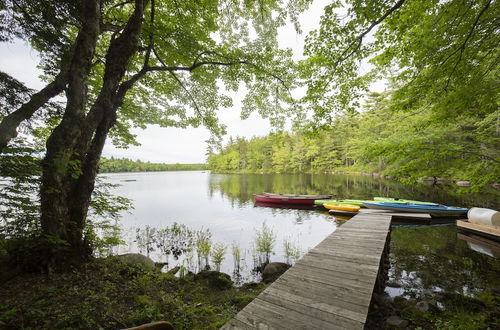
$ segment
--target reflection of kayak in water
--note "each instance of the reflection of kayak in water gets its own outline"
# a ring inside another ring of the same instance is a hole
[[[360,208],[361,207],[353,205],[338,203],[327,203],[322,205],[324,206],[324,207],[331,210],[343,211],[352,212],[354,213],[359,212]]]
[[[336,220],[345,221],[346,221],[352,218],[352,216],[341,215],[335,214],[333,216]]]
[[[312,210],[315,210],[315,207],[312,205],[291,204],[270,203],[262,202],[255,202],[253,207],[266,207],[270,208],[289,209]]]
[[[472,250],[495,258],[500,258],[500,243],[489,239],[472,234],[467,234],[457,233],[457,238],[467,242],[468,247]]]
[[[314,199],[310,199],[297,197],[286,197],[274,196],[256,195],[256,194],[252,196],[255,200],[257,202],[272,203],[284,205],[298,205],[296,204],[303,205],[309,205],[313,206],[314,204]]]
[[[339,210],[330,209],[329,212],[332,215],[336,216],[338,215],[351,218],[352,217],[358,214],[358,212],[345,211]]]
[[[348,220],[351,219],[353,215],[347,214],[343,211],[339,211],[331,210],[325,212],[323,208],[322,212],[321,209],[316,209],[316,211],[321,211],[318,213],[320,213],[336,220],[343,221],[343,222]]]

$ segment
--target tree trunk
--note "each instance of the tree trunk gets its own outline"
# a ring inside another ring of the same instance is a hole
[[[109,131],[116,121],[116,111],[122,103],[126,93],[146,71],[141,71],[128,81],[119,85],[125,75],[128,64],[136,51],[145,7],[148,0],[136,0],[134,12],[122,32],[116,39],[112,40],[107,52],[104,78],[102,87],[96,100],[87,114],[85,114],[87,77],[90,68],[86,60],[92,58],[95,45],[88,42],[97,32],[99,19],[94,15],[87,19],[84,28],[88,29],[87,40],[79,40],[76,47],[81,46],[82,50],[75,49],[75,56],[70,72],[71,76],[68,91],[68,105],[60,125],[54,130],[47,143],[47,153],[44,162],[41,197],[42,209],[42,228],[44,233],[63,241],[66,246],[62,254],[55,254],[55,263],[65,263],[70,258],[82,259],[91,255],[91,251],[84,237],[87,215],[98,169],[99,160]]]
[[[46,265],[49,269],[67,253],[60,250],[60,245],[69,245],[74,252],[83,252],[83,243],[81,239],[75,241],[72,232],[77,229],[69,220],[69,207],[68,202],[71,192],[71,188],[78,174],[78,163],[74,158],[74,147],[82,131],[82,122],[84,118],[87,101],[87,83],[99,34],[100,10],[100,0],[89,0],[85,2],[84,15],[84,22],[78,35],[68,73],[68,87],[66,91],[67,103],[62,121],[53,131],[46,144],[47,150],[43,165],[41,196],[41,223],[43,233],[56,243],[57,247],[48,247]]]

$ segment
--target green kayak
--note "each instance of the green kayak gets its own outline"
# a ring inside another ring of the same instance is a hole
[[[316,200],[315,199],[314,204],[322,206],[323,204],[330,203],[339,203],[343,204],[354,205],[362,207],[366,207],[362,204],[365,202],[367,202],[368,201],[358,200]]]
[[[374,200],[378,202],[382,202],[401,203],[409,203],[427,205],[438,205],[440,204],[430,202],[426,202],[411,200],[395,198],[383,197],[374,197]]]

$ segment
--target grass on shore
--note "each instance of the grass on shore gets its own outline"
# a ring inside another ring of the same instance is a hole
[[[170,322],[178,329],[217,329],[233,316],[265,288],[263,284],[251,283],[235,289],[228,275],[215,272],[203,272],[199,274],[189,274],[183,278],[123,262],[113,258],[96,260],[65,272],[49,276],[38,274],[24,274],[0,285],[0,328],[13,329],[113,329],[130,327],[150,322],[164,320]]]

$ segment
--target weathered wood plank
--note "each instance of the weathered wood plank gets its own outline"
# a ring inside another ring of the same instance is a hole
[[[257,298],[275,304],[286,304],[287,307],[299,312],[304,313],[305,310],[309,316],[344,327],[349,328],[359,325],[365,322],[366,316],[362,313],[358,313],[336,306],[319,302],[314,299],[309,299],[305,297],[299,296],[274,288],[270,291],[266,291]]]
[[[304,278],[313,279],[319,282],[324,283],[341,283],[344,285],[354,288],[364,288],[368,285],[370,285],[374,282],[370,276],[359,276],[359,274],[350,274],[338,271],[333,271],[315,267],[300,265],[296,265],[287,273],[291,276],[295,276],[300,278]]]
[[[364,329],[372,294],[380,267],[380,262],[390,230],[391,214],[373,210],[364,210],[340,227],[309,252],[233,318],[221,329]]]
[[[316,283],[318,282],[304,281],[300,281],[295,278],[287,277],[275,282],[276,283],[273,287],[292,294],[314,299],[319,302],[332,304],[339,307],[343,307],[349,310],[362,313],[366,304],[366,300],[363,296],[358,294],[353,296],[351,291],[349,289],[336,286],[329,286]]]

